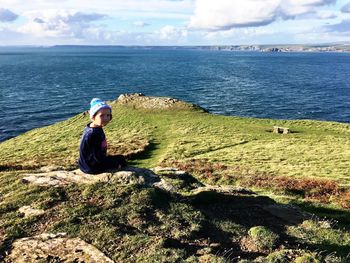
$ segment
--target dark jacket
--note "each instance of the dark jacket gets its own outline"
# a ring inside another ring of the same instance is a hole
[[[80,144],[80,156],[78,162],[80,168],[83,172],[91,174],[96,174],[102,172],[104,168],[103,164],[106,158],[107,150],[107,144],[105,135],[103,129],[100,127],[95,128],[91,128],[88,124],[83,133]]]

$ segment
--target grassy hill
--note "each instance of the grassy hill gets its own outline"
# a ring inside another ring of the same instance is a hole
[[[31,131],[0,144],[0,261],[10,249],[15,239],[47,232],[65,232],[74,237],[79,237],[100,249],[103,253],[117,262],[236,262],[313,262],[312,258],[329,262],[347,262],[346,256],[350,249],[350,189],[350,124],[304,120],[281,120],[229,117],[210,114],[200,108],[187,103],[166,101],[170,104],[157,103],[151,106],[145,101],[136,100],[110,102],[113,109],[113,121],[105,128],[110,154],[125,154],[133,166],[152,168],[157,166],[176,167],[189,173],[192,180],[187,181],[171,178],[165,178],[180,189],[177,194],[137,185],[121,186],[105,183],[98,183],[91,185],[73,185],[55,188],[28,185],[21,182],[24,173],[37,170],[41,167],[55,165],[67,170],[76,169],[80,136],[89,119],[85,112],[63,122]],[[311,219],[291,224],[266,211],[266,206],[288,204],[299,207],[315,216]],[[194,193],[191,185],[194,181],[217,186],[230,185],[248,190],[229,193],[221,193],[210,191]],[[47,210],[44,215],[27,218],[22,217],[18,210],[24,204]],[[280,134],[272,133],[273,126],[289,127],[291,134]]]

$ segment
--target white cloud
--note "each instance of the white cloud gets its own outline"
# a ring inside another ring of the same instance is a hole
[[[160,39],[169,41],[169,40],[178,42],[179,41],[180,41],[187,37],[188,32],[184,29],[177,28],[173,26],[169,25],[167,25],[160,29],[160,30],[158,33]]]
[[[89,1],[83,0],[32,0],[28,1],[22,0],[1,0],[1,6],[3,7],[7,6],[18,12],[25,12],[31,10],[42,10],[62,8],[72,10],[86,10],[83,12],[95,12],[112,14],[126,12],[156,12],[161,13],[165,12],[182,13],[191,11],[193,6],[193,0],[174,1],[158,0],[87,0]]]
[[[243,1],[221,0],[212,1],[208,0],[197,0],[196,2],[194,15],[191,17],[189,25],[190,28],[206,30],[228,30],[237,27],[254,27],[267,25],[279,19],[287,20],[288,19],[294,19],[295,17],[316,12],[316,9],[321,6],[330,4],[335,2],[335,0],[249,0]]]
[[[245,44],[298,42],[303,43],[302,39],[317,41],[317,36],[322,41],[328,37],[332,41],[332,31],[340,38],[341,33],[345,36],[348,23],[350,8],[349,0],[209,0],[68,0],[0,0],[0,44],[10,43],[19,44],[87,44],[143,45],[210,44]],[[326,23],[333,26],[324,27]],[[328,6],[336,2],[338,5]]]
[[[316,18],[321,19],[332,19],[337,17],[337,16],[334,12],[326,11],[320,11],[322,12],[318,12],[316,16]]]
[[[29,22],[24,25],[17,30],[22,33],[31,34],[40,37],[62,37],[83,38],[85,34],[89,33],[88,29],[92,28],[91,27],[91,22],[99,20],[107,16],[106,15],[93,13],[86,13],[78,12],[67,10],[48,10],[44,11],[34,11],[23,14],[28,18]]]
[[[145,27],[150,25],[151,24],[141,21],[136,21],[132,24],[135,26],[140,27]]]

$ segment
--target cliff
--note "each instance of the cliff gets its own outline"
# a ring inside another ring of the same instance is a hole
[[[290,121],[233,117],[213,115],[198,106],[170,98],[147,97],[140,94],[126,94],[109,103],[113,109],[113,120],[105,129],[111,154],[124,154],[131,165],[126,170],[93,176],[83,174],[77,170],[76,162],[80,135],[88,121],[88,115],[83,113],[60,123],[34,130],[0,144],[0,261],[11,262],[58,262],[62,261],[109,262],[315,262],[345,262],[350,247],[349,212],[350,203],[349,178],[349,142],[350,124],[301,120]],[[290,134],[273,133],[273,126],[289,127]]]

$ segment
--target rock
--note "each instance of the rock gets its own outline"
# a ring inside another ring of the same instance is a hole
[[[12,249],[7,257],[5,258],[6,262],[26,263],[37,262],[75,262],[108,263],[112,263],[114,262],[95,247],[78,238],[68,238],[65,233],[59,233],[55,234],[45,233],[37,236],[24,238],[17,240],[12,244]]]
[[[206,185],[206,186],[195,188],[197,189],[192,190],[192,193],[197,194],[203,192],[215,192],[219,193],[236,194],[246,194],[248,195],[255,194],[254,192],[247,190],[241,187],[227,186],[218,186]]]
[[[288,134],[290,133],[290,129],[285,127],[273,126],[273,133],[279,133]]]
[[[121,171],[109,172],[98,174],[96,175],[86,174],[79,170],[67,171],[62,170],[45,172],[41,173],[37,173],[25,174],[25,176],[22,180],[23,183],[30,183],[35,184],[41,186],[46,186],[59,187],[64,186],[75,183],[76,184],[92,184],[98,182],[106,182],[119,184],[123,185],[134,184],[138,184],[152,187],[153,186],[169,191],[175,191],[175,188],[171,184],[167,182],[162,179],[151,170],[129,166]]]
[[[160,181],[153,184],[153,186],[164,190],[170,192],[176,192],[177,189],[170,183],[166,181],[163,179],[160,180]]]
[[[271,204],[273,205],[269,205],[263,206],[263,209],[268,212],[274,216],[279,218],[291,224],[298,224],[304,221],[304,220],[312,218],[312,215],[303,211],[300,208],[290,205]]]
[[[45,211],[41,209],[35,209],[30,206],[24,206],[18,209],[19,212],[24,214],[24,217],[28,217],[37,216],[41,215],[45,213]]]
[[[104,173],[96,175],[85,174],[79,170],[69,171],[59,170],[61,171],[53,171],[40,173],[26,174],[22,181],[24,183],[30,183],[42,186],[51,186],[55,187],[64,186],[73,183],[89,184],[101,181],[108,182],[112,174],[110,173]]]
[[[179,177],[189,174],[185,171],[179,170],[177,168],[171,167],[158,167],[160,166],[153,168],[152,170],[156,173],[160,175],[163,175],[173,177]]]
[[[63,170],[64,168],[60,166],[56,166],[52,165],[53,166],[45,166],[40,168],[40,171],[43,172],[49,172],[54,171]]]
[[[142,176],[138,175],[134,172],[130,171],[121,171],[113,174],[112,178],[111,176],[111,181],[121,184],[126,184],[124,185],[131,184],[145,184],[145,180]]]

